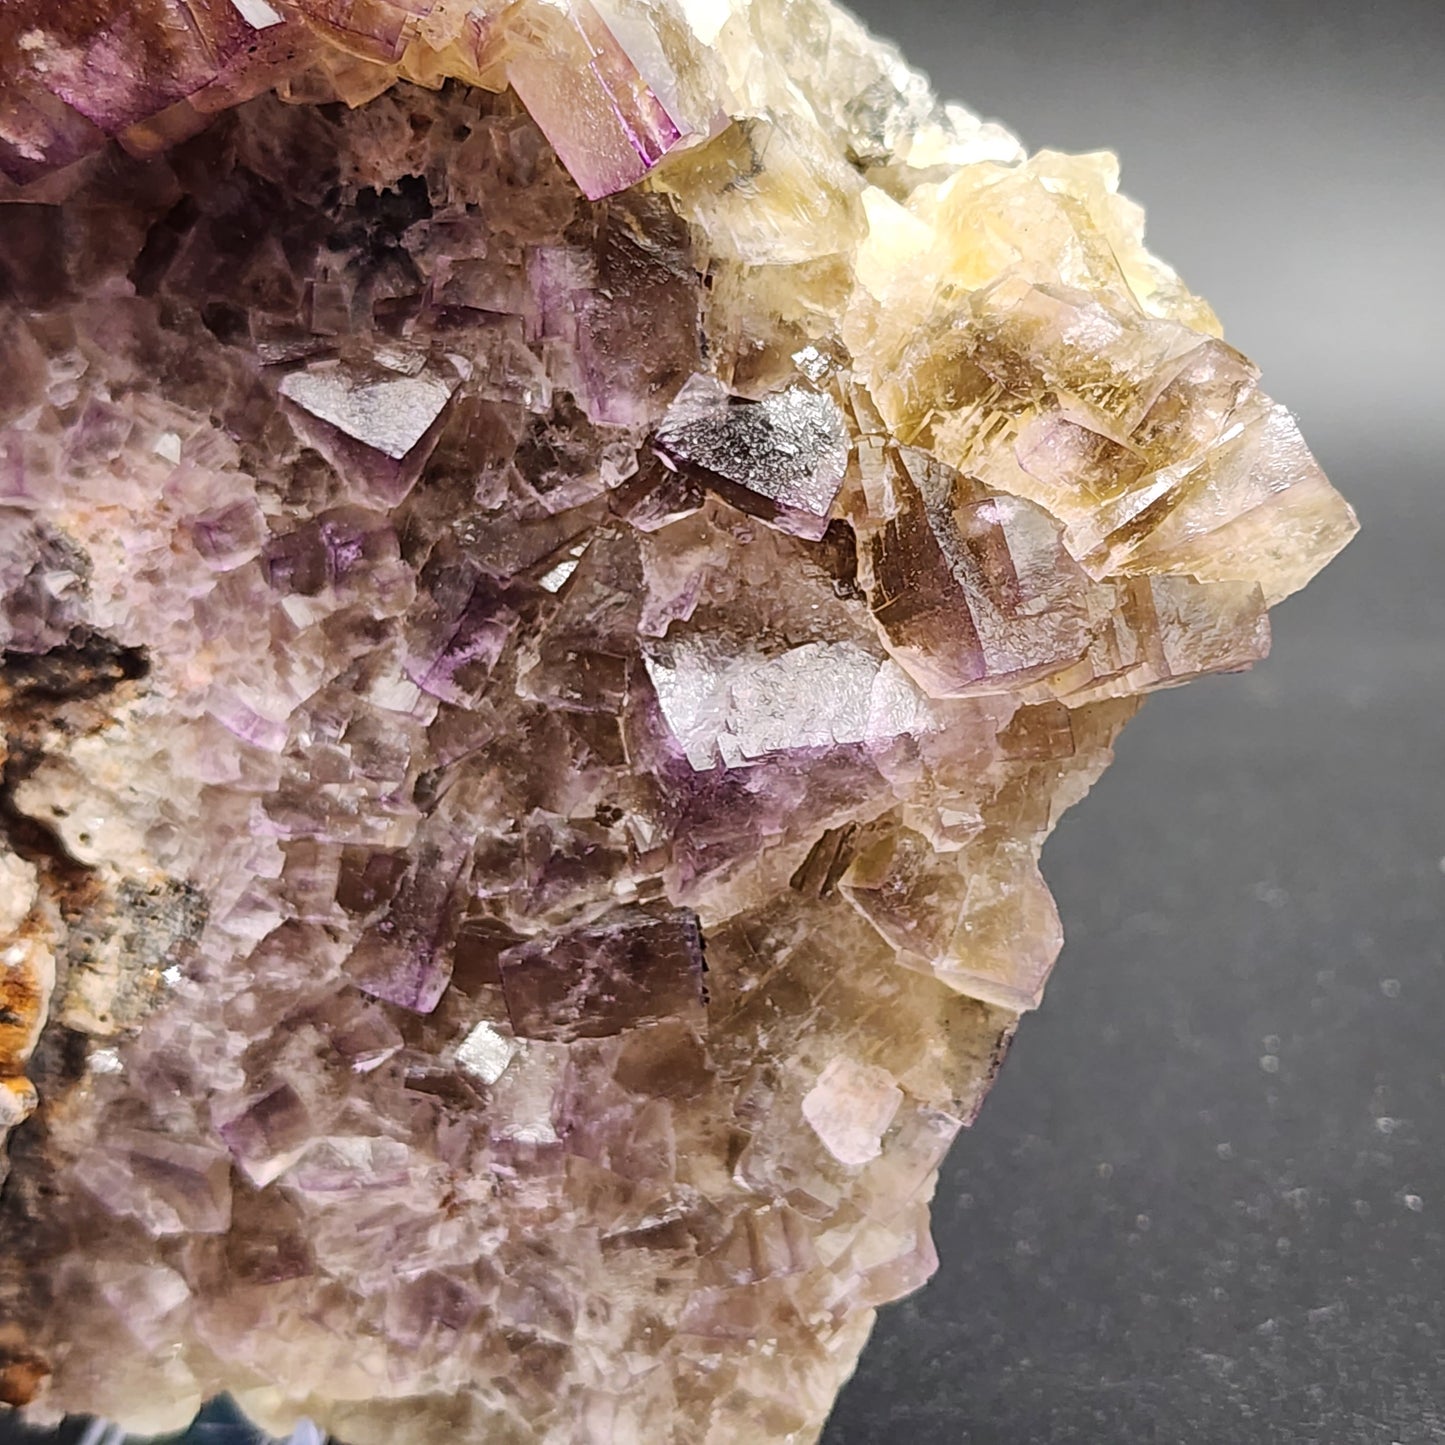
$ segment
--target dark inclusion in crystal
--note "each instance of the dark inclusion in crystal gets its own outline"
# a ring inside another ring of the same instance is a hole
[[[582,927],[519,944],[500,953],[499,963],[508,1016],[516,1036],[564,1042],[581,1038],[603,1038],[645,1025],[675,1018],[705,1030],[702,932],[692,910],[654,907],[621,907]]]
[[[709,487],[737,507],[794,534],[814,540],[822,538],[846,471],[850,445],[846,422],[837,404],[828,395],[797,384],[755,400],[732,395],[715,378],[697,374],[684,385],[658,427],[654,441],[658,451],[680,468],[693,469]]]

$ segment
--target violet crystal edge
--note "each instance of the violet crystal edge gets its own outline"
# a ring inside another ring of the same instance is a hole
[[[1111,155],[1027,154],[1007,131],[937,99],[894,50],[826,0],[18,0],[0,9],[0,1139],[0,1400],[36,1423],[89,1411],[145,1433],[175,1428],[221,1391],[278,1434],[307,1416],[353,1445],[813,1442],[881,1307],[934,1271],[928,1204],[946,1148],[975,1115],[1023,1012],[1036,1006],[1063,938],[1038,851],[1062,811],[1084,795],[1143,694],[1264,657],[1268,614],[1347,543],[1357,523],[1207,306],[1149,251]]]

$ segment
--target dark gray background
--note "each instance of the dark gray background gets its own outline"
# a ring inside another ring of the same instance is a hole
[[[1324,466],[1361,512],[1364,533],[1311,588],[1276,612],[1274,657],[1256,671],[1154,698],[1123,736],[1114,768],[1059,829],[1044,857],[1070,939],[1041,1011],[1025,1020],[995,1092],[946,1165],[934,1210],[941,1271],[924,1293],[886,1311],[825,1435],[826,1445],[873,1445],[902,1431],[912,1445],[1445,1442],[1445,770],[1440,767],[1445,521],[1441,268],[1445,255],[1445,8],[1436,0],[855,0],[855,8],[930,72],[939,90],[1011,125],[1030,146],[1118,150],[1127,192],[1148,206],[1152,246],[1217,306],[1231,339],[1261,363],[1269,390],[1295,408]]]
[[[1276,614],[1275,657],[1248,678],[1213,681],[1155,699],[1124,735],[1116,766],[1062,826],[1045,857],[1070,939],[1042,1010],[1026,1021],[994,1096],[947,1163],[934,1212],[942,1269],[927,1291],[887,1311],[825,1435],[826,1445],[873,1445],[904,1434],[911,1445],[1251,1445],[1255,1442],[1409,1445],[1445,1440],[1445,983],[1440,922],[1445,905],[1445,771],[1439,765],[1445,516],[1440,350],[1445,209],[1445,10],[1434,0],[861,0],[863,15],[932,72],[939,89],[1011,124],[1031,146],[1118,149],[1128,191],[1149,206],[1153,245],[1217,306],[1233,339],[1263,364],[1271,390],[1296,408],[1324,464],[1361,511],[1365,533],[1315,585]]]

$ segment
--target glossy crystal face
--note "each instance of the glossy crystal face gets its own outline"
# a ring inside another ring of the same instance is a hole
[[[0,1128],[10,1132],[0,1215],[0,1400],[45,1415],[93,1410],[145,1431],[175,1426],[223,1389],[275,1429],[308,1412],[349,1442],[801,1441],[814,1438],[881,1305],[924,1283],[934,1266],[927,1211],[940,1159],[978,1107],[1023,1011],[1036,1007],[1063,938],[1038,853],[1057,816],[1086,792],[1143,693],[1262,658],[1270,605],[1305,583],[1354,533],[1354,518],[1205,306],[1147,251],[1109,156],[1026,155],[1004,131],[937,101],[893,51],[821,0],[451,3],[447,0],[160,0],[123,4],[18,1],[0,15],[0,717]]]

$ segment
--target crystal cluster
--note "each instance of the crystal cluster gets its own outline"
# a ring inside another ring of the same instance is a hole
[[[309,1412],[348,1441],[727,1445],[814,1439],[880,1305],[922,1284],[934,1266],[927,1207],[941,1157],[977,1109],[1022,1012],[1036,1005],[1062,936],[1037,856],[1059,813],[1085,793],[1142,693],[1261,658],[1270,605],[1300,586],[1350,538],[1355,521],[1206,307],[1148,252],[1109,155],[1036,154],[954,105],[824,0],[13,0],[0,14],[0,716],[0,1131],[10,1133],[0,1216],[0,1399],[40,1418],[75,1409],[161,1430],[224,1388],[273,1429]]]

